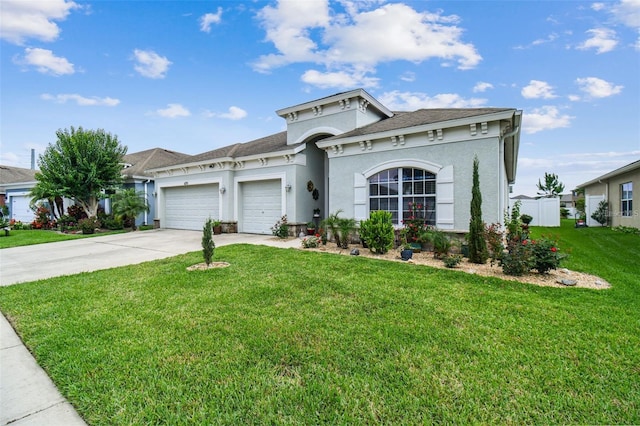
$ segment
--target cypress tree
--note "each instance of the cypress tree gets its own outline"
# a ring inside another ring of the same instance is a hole
[[[486,242],[484,235],[484,223],[482,219],[482,211],[481,209],[482,199],[479,182],[479,162],[476,155],[473,165],[473,177],[472,196],[470,210],[469,243],[469,261],[473,263],[480,264],[486,263],[488,256],[488,252]]]
[[[214,254],[215,246],[212,236],[212,232],[213,222],[210,217],[205,223],[203,230],[202,243],[203,251],[203,255],[205,262],[208,266],[212,263],[212,259]]]

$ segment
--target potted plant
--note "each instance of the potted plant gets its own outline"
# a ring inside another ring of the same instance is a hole
[[[403,261],[407,261],[412,258],[413,254],[413,251],[411,247],[411,244],[405,242],[401,247],[401,251],[400,254],[401,258]]]
[[[308,222],[307,225],[307,235],[315,235],[315,224],[312,222]]]
[[[218,235],[222,233],[222,226],[221,221],[217,220],[213,221],[213,227],[212,225],[213,231],[214,235]]]

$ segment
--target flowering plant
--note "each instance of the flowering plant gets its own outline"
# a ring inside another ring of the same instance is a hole
[[[537,240],[530,240],[531,244],[531,251],[533,258],[533,269],[535,269],[541,274],[548,273],[550,270],[559,268],[560,262],[567,256],[560,253],[555,241],[546,237],[543,237]]]
[[[403,236],[407,243],[412,243],[419,242],[423,235],[424,235],[428,228],[425,222],[424,216],[423,205],[420,203],[409,202],[409,208],[411,211],[411,215],[402,221],[404,228],[402,232]]]
[[[317,248],[322,243],[322,239],[320,235],[321,234],[315,234],[315,235],[303,238],[301,243],[303,248]]]

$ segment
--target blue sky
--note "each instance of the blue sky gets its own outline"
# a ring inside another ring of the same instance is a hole
[[[56,139],[55,132],[71,126],[105,130],[116,135],[131,153],[159,146],[192,155],[237,142],[244,142],[283,130],[286,124],[274,111],[350,89],[363,88],[392,110],[449,107],[511,107],[524,110],[517,179],[513,194],[535,195],[537,182],[547,172],[556,173],[568,189],[640,158],[640,0],[593,2],[571,1],[336,1],[314,0],[286,1],[47,1],[1,0],[0,164],[30,168],[30,150],[39,154]]]

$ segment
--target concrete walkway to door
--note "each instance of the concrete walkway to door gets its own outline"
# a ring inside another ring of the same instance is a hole
[[[0,285],[5,286],[54,277],[135,264],[201,250],[202,232],[161,229],[103,236],[45,244],[4,249],[0,250]],[[60,393],[46,373],[37,363],[4,316],[0,314],[0,426],[50,425],[79,426],[86,424],[73,407]],[[269,235],[233,234],[214,235],[216,247],[238,243],[258,244],[286,248],[300,247],[300,239],[281,240]]]

